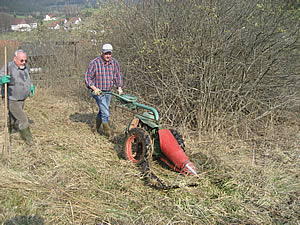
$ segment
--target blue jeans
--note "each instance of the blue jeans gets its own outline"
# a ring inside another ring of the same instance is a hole
[[[102,93],[99,95],[98,96],[91,92],[92,96],[96,101],[99,108],[99,113],[98,111],[97,118],[98,118],[102,120],[102,123],[107,123],[109,122],[109,118],[110,114],[109,108],[111,100],[111,94],[106,93]]]

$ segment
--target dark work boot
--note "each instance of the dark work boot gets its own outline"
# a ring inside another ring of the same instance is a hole
[[[109,123],[103,123],[103,132],[106,137],[110,138],[111,134],[111,130],[110,125]]]
[[[9,134],[13,134],[18,132],[18,122],[12,117],[13,116],[9,114],[8,123],[8,130]]]
[[[24,129],[19,131],[22,139],[23,139],[26,144],[31,145],[33,144],[33,138],[29,127],[28,127]]]
[[[117,132],[117,130],[115,124],[110,121],[109,123],[108,121],[111,133],[111,136],[115,136]]]
[[[94,124],[93,129],[94,127],[93,132],[97,132],[100,133],[100,129],[102,122],[101,118],[96,118]]]
[[[8,123],[8,132],[11,134],[17,133],[18,131],[18,130],[15,125],[15,124]]]

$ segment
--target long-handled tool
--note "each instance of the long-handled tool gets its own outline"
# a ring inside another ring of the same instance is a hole
[[[9,140],[8,123],[8,111],[7,106],[8,106],[7,89],[7,83],[5,83],[4,86],[4,113],[5,121],[4,132],[4,136],[5,152],[10,156],[9,144]],[[5,74],[3,75],[7,76],[7,51],[6,46],[4,50],[5,58],[4,56],[5,60],[4,66],[5,68]]]
[[[157,178],[150,170],[150,163],[152,156],[154,156],[159,159],[173,169],[178,172],[185,175],[193,175],[197,176],[198,171],[196,167],[189,159],[185,153],[185,147],[183,139],[179,132],[175,130],[162,128],[159,124],[159,116],[158,111],[154,108],[137,102],[137,97],[132,95],[125,94],[121,95],[112,92],[111,94],[115,96],[115,100],[121,108],[125,108],[135,114],[134,118],[130,122],[126,130],[125,147],[125,157],[132,162],[138,163],[144,167],[147,174],[151,177]],[[140,108],[144,112],[138,112]],[[160,187],[164,187],[160,183]]]

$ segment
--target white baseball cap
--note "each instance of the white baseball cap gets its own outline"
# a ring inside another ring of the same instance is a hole
[[[102,48],[103,53],[112,52],[113,48],[111,44],[104,44]]]

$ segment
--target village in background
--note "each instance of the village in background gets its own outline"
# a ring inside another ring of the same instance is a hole
[[[30,6],[31,10],[23,7],[24,4],[19,4],[19,7],[13,6],[8,3],[4,5],[5,0],[0,4],[0,34],[11,32],[28,32],[41,26],[45,26],[51,29],[69,29],[74,27],[82,22],[82,18],[92,14],[88,11],[99,5],[96,4],[91,4],[90,1],[86,1],[84,4],[79,1],[66,1],[58,2],[53,0],[49,1],[48,5],[44,5],[42,2],[36,3],[36,7]],[[28,1],[26,5],[31,3],[33,1]]]
[[[43,23],[47,23],[47,26],[51,29],[67,29],[74,28],[76,24],[77,25],[81,23],[81,21],[82,21],[80,17],[71,17],[68,21],[67,19],[62,17],[61,18],[54,16],[56,15],[50,14],[49,16],[47,13],[42,21]],[[26,31],[30,31],[33,29],[37,28],[38,24],[39,23],[35,20],[31,18],[16,18],[11,25],[11,31],[15,31],[19,32]]]
[[[66,37],[79,32],[81,28],[86,25],[85,21],[92,17],[93,13],[100,5],[100,1],[90,0],[86,1],[76,0],[60,1],[56,0],[35,2],[31,0],[26,2],[26,8],[21,2],[17,7],[8,1],[4,0],[0,2],[0,46],[1,50],[7,47],[7,53],[8,59],[11,59],[15,50],[21,48],[27,52],[29,60],[28,67],[30,73],[40,73],[46,70],[45,66],[50,64],[50,62],[58,53],[59,49],[66,47],[71,50],[72,56],[76,57],[78,40]],[[98,31],[91,29],[90,32],[94,37]],[[1,67],[3,64],[3,53],[0,56]],[[95,41],[93,36],[90,41]]]
[[[82,20],[80,16],[64,17],[66,16],[56,16],[53,14],[46,14],[43,19],[38,21],[32,17],[20,18],[16,18],[11,22],[9,30],[5,32],[7,37],[12,37],[10,36],[16,37],[19,32],[32,32],[40,26],[42,26],[47,29],[52,30],[73,30],[77,28],[82,24]],[[8,38],[8,39],[0,40],[0,46],[6,46],[11,49],[16,49],[21,48],[25,50],[28,54],[29,58],[48,55],[48,56],[52,55],[51,48],[53,48],[53,45],[58,45],[58,43],[50,43],[45,46],[40,44],[35,41],[22,41]],[[33,73],[42,72],[42,68],[38,65],[33,65],[35,60],[31,60],[29,67],[30,72]],[[73,41],[71,44],[74,45]]]

